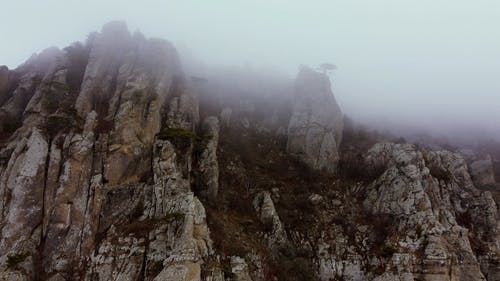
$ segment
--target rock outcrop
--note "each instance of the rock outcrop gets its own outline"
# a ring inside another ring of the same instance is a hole
[[[219,182],[219,169],[217,159],[217,150],[219,138],[219,120],[215,117],[208,117],[203,121],[202,128],[202,138],[199,142],[201,153],[199,161],[199,165],[200,175],[202,183],[200,194],[212,202],[216,202]]]
[[[375,146],[369,151],[366,161],[371,166],[380,166],[386,168],[385,172],[368,188],[364,206],[373,214],[389,215],[395,219],[395,230],[392,236],[387,237],[385,242],[397,252],[410,257],[409,263],[402,271],[422,280],[487,280],[493,280],[498,277],[497,268],[490,272],[490,268],[496,268],[496,262],[489,259],[498,260],[498,249],[499,228],[497,208],[491,194],[475,188],[469,175],[465,161],[461,155],[446,151],[419,151],[414,145],[382,143]]]
[[[288,138],[287,149],[289,153],[297,157],[302,161],[313,169],[318,170],[325,170],[329,172],[335,171],[339,157],[338,148],[342,139],[343,121],[343,117],[340,109],[332,93],[328,76],[306,67],[302,67],[295,82],[295,90],[293,104],[292,115],[288,127]]]
[[[7,98],[8,100],[9,89],[11,85],[13,82],[13,75],[6,66],[0,66],[0,105],[4,103]]]
[[[286,234],[285,230],[273,203],[270,193],[266,191],[257,194],[253,202],[253,206],[257,212],[258,217],[262,223],[269,231],[268,244],[270,248],[281,246],[286,242]]]
[[[479,159],[474,161],[470,164],[470,168],[471,176],[474,182],[478,186],[491,186],[496,184],[494,172],[493,163],[491,156],[487,155],[483,159]]]
[[[123,23],[110,23],[104,27],[101,33],[93,34],[86,44],[77,43],[64,50],[50,49],[32,58],[13,72],[18,78],[17,86],[5,94],[10,75],[7,79],[3,67],[1,77],[3,131],[7,140],[1,151],[2,158],[0,188],[1,205],[0,230],[0,260],[3,280],[21,279],[30,280],[142,280],[200,280],[200,264],[212,251],[204,207],[191,191],[190,184],[191,164],[195,140],[185,135],[193,133],[197,120],[196,101],[186,93],[183,75],[175,49],[168,42],[157,39],[146,39],[140,34],[131,35]],[[5,130],[5,123],[13,119],[23,120],[18,129]]]

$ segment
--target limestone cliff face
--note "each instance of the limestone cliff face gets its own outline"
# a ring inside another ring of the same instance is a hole
[[[76,43],[62,50],[49,48],[12,71],[0,66],[0,280],[153,280],[157,281],[302,280],[431,280],[436,281],[499,280],[500,227],[497,206],[490,192],[478,188],[478,183],[491,184],[494,180],[489,163],[472,161],[470,167],[460,154],[447,151],[426,151],[409,144],[377,143],[369,151],[359,151],[361,161],[354,162],[362,173],[345,173],[348,152],[338,151],[342,136],[342,115],[331,92],[328,77],[305,67],[301,70],[293,87],[285,87],[278,98],[261,94],[259,86],[254,93],[245,86],[243,101],[236,96],[229,102],[213,89],[224,90],[224,84],[199,83],[185,75],[175,49],[167,41],[131,34],[123,23],[115,22],[105,25],[101,32],[91,34],[86,43]],[[345,165],[336,166],[341,157]],[[305,169],[301,162],[313,169]]]
[[[87,43],[73,45],[64,50],[49,49],[31,59],[12,73],[2,67],[1,79],[3,140],[0,188],[1,205],[0,228],[0,262],[2,266],[1,280],[74,280],[135,280],[142,277],[152,281],[157,275],[172,280],[196,280],[202,258],[212,251],[203,205],[196,198],[190,190],[191,155],[193,150],[193,140],[184,135],[193,131],[197,123],[196,100],[185,91],[185,79],[175,50],[168,42],[157,39],[146,39],[140,34],[131,35],[123,23],[110,23],[103,28],[102,32],[91,35]],[[14,86],[10,85],[11,76],[16,81]],[[18,129],[12,120],[19,120]]]
[[[296,156],[313,169],[318,170],[325,170],[329,172],[335,171],[339,156],[338,148],[342,139],[343,121],[343,117],[340,109],[331,91],[330,82],[326,75],[315,71],[306,67],[302,67],[295,82],[295,91],[293,103],[292,115],[288,127],[288,142],[287,146],[288,152]]]
[[[407,260],[408,264],[397,270],[412,278],[423,278],[423,280],[486,280],[486,275],[490,281],[498,278],[498,272],[495,265],[489,261],[490,254],[498,252],[499,223],[496,205],[490,193],[481,191],[474,186],[468,173],[465,161],[461,155],[445,151],[420,151],[408,144],[401,145],[384,143],[375,146],[370,150],[366,159],[371,166],[381,166],[388,169],[368,188],[367,196],[363,205],[373,214],[387,214],[396,217],[395,232],[384,241],[398,252],[398,257]],[[422,255],[416,260],[415,255]]]

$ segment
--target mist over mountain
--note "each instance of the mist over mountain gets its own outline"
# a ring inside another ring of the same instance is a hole
[[[16,27],[0,25],[10,44],[2,44],[0,55],[0,280],[51,281],[87,280],[202,281],[346,281],[500,281],[500,143],[498,122],[498,40],[493,29],[498,19],[495,1],[451,2],[349,1],[217,1],[209,4],[199,1],[147,1],[131,4],[114,1],[67,4],[54,0],[41,3],[20,1],[4,5],[10,13],[1,20],[12,21],[22,12],[30,21],[21,21]],[[127,19],[109,21],[109,17]]]
[[[7,43],[0,48],[0,61],[13,69],[33,53],[53,45],[63,47],[86,36],[89,30],[98,30],[103,23],[116,19],[126,20],[132,30],[138,29],[153,36],[170,39],[183,57],[192,57],[211,66],[270,68],[289,75],[290,79],[296,75],[299,65],[303,64],[315,67],[324,62],[332,62],[339,67],[331,76],[333,89],[345,112],[355,119],[381,129],[394,129],[414,127],[434,133],[470,136],[470,132],[483,136],[483,132],[498,139],[500,114],[497,108],[500,103],[500,37],[496,29],[500,22],[500,5],[495,1],[482,0],[471,3],[467,1],[421,1],[417,2],[384,0],[375,2],[371,1],[219,1],[209,4],[202,1],[146,1],[125,4],[119,1],[89,1],[67,5],[60,1],[53,0],[46,3],[27,1],[7,2],[4,11],[11,11],[3,17],[0,32]],[[9,23],[16,21],[18,13],[31,20],[16,24],[13,29]]]

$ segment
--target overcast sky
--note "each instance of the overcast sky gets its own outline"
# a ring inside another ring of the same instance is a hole
[[[394,123],[412,121],[412,125],[427,126],[431,123],[446,130],[450,127],[482,126],[500,135],[500,0],[324,0],[287,0],[202,0],[154,1],[92,0],[80,1],[58,0],[31,1],[21,0],[9,1],[1,0],[0,23],[0,63],[14,68],[34,53],[50,46],[63,47],[74,41],[83,40],[90,31],[99,30],[104,23],[113,20],[125,20],[132,31],[138,29],[147,36],[164,38],[179,46],[184,46],[208,63],[269,65],[295,75],[299,64],[315,65],[327,61],[335,63],[338,67],[332,76],[335,94],[345,112],[360,120],[382,123]]]

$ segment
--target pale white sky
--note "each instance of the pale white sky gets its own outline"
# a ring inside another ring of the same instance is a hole
[[[409,120],[421,126],[472,126],[481,125],[500,134],[500,0],[306,0],[297,1],[273,0],[179,0],[175,1],[147,0],[138,1],[98,0],[75,1],[65,0],[18,0],[12,1],[0,0],[0,63],[13,68],[33,54],[50,46],[63,47],[74,41],[83,40],[90,31],[99,30],[104,23],[113,20],[125,20],[131,30],[139,29],[147,36],[166,38],[176,45],[186,46],[195,54],[208,63],[270,65],[294,75],[299,64],[315,65],[327,61],[335,63],[339,68],[332,77],[335,94],[345,112],[361,120],[376,122],[405,122]]]

